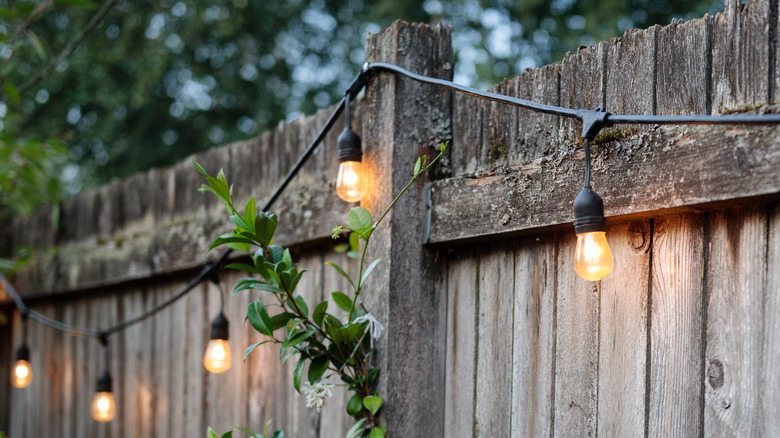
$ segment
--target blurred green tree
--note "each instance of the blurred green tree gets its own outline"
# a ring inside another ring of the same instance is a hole
[[[621,34],[625,29],[668,23],[673,17],[692,18],[722,7],[722,0],[675,1],[667,0],[517,0],[513,1],[443,0],[326,0],[277,2],[241,0],[154,0],[150,2],[69,0],[23,1],[0,0],[0,55],[2,59],[0,117],[6,135],[0,148],[19,147],[13,140],[32,139],[42,145],[66,144],[68,161],[60,166],[38,166],[51,176],[61,177],[66,191],[70,193],[156,166],[165,166],[211,146],[248,138],[278,123],[334,104],[363,62],[363,34],[378,30],[396,20],[453,23],[457,62],[456,80],[482,88],[532,67],[560,59],[565,52]],[[10,198],[0,202],[9,206]]]

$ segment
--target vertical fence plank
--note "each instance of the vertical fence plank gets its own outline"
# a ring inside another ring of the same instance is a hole
[[[554,340],[555,298],[556,237],[553,233],[537,239],[529,238],[523,239],[515,254],[514,311],[514,327],[512,361],[512,400],[511,405],[512,417],[511,432],[512,436],[550,436],[552,429],[552,391]]]
[[[650,281],[650,263],[651,227],[648,221],[609,227],[607,235],[615,263],[614,271],[601,281],[600,337],[598,400],[598,431],[605,436],[631,436],[645,430],[645,399],[646,381],[648,285]]]
[[[709,87],[710,78],[709,39],[712,17],[707,16],[703,18],[684,22],[673,21],[670,25],[658,28],[657,60],[657,84],[655,91],[658,114],[667,115],[690,114],[710,114],[711,91]]]
[[[759,435],[768,436],[780,430],[780,418],[777,414],[777,408],[780,404],[780,374],[776,371],[780,366],[780,345],[773,334],[780,332],[780,204],[769,205],[768,211],[769,217],[769,233],[767,261],[767,276],[763,330],[763,365],[760,379],[762,383],[761,398],[761,411],[757,414],[761,419]]]
[[[451,256],[448,265],[447,297],[448,296],[446,375],[445,379],[445,409],[444,436],[468,436],[473,433],[474,427],[475,375],[476,340],[479,317],[477,303],[478,295],[479,261],[470,250],[464,254]]]
[[[183,358],[186,378],[184,390],[184,409],[186,413],[185,432],[186,436],[203,436],[205,429],[205,415],[204,406],[206,372],[202,361],[208,339],[210,328],[210,324],[204,324],[204,321],[209,321],[215,315],[209,315],[207,303],[208,286],[202,284],[187,295],[182,304],[186,307],[186,317],[182,322],[186,331],[185,339],[187,344]]]
[[[766,278],[767,222],[764,208],[725,210],[711,216],[710,260],[707,267],[708,299],[707,319],[704,430],[706,436],[758,436],[762,420],[761,415],[760,394],[767,389],[760,379],[765,364],[762,350],[765,335],[775,338],[775,333],[764,334],[763,330]]]
[[[656,57],[655,59],[657,25],[646,30],[628,29],[621,38],[613,39],[608,45],[608,61],[606,69],[607,80],[605,110],[612,113],[625,114],[653,114],[654,109],[655,77]]]
[[[180,364],[178,360],[171,360],[172,347],[175,343],[176,335],[172,330],[173,314],[173,305],[162,310],[152,317],[156,324],[155,332],[153,336],[155,347],[155,354],[153,358],[153,371],[156,381],[154,392],[155,405],[154,409],[156,417],[155,431],[162,436],[172,436],[170,425],[170,418],[175,415],[172,409],[172,379]],[[175,282],[164,287],[157,287],[153,289],[157,303],[164,301],[174,294],[180,286],[180,282]]]
[[[559,249],[557,261],[557,293],[555,381],[554,436],[566,437],[573,436],[597,436],[598,369],[599,339],[599,284],[585,281],[575,274],[573,265],[576,237],[573,232],[559,234]]]
[[[772,0],[756,0],[745,3],[735,0],[728,0],[724,12],[716,15],[713,23],[712,46],[712,113],[725,113],[750,110],[768,103],[769,46],[768,28]]]
[[[607,43],[599,43],[599,44],[578,50],[576,54],[567,53],[560,65],[560,106],[578,109],[594,109],[605,104],[605,90],[603,82],[604,78]],[[571,145],[580,143],[582,124],[577,120],[567,117],[561,118],[560,133],[557,144],[561,147],[571,147]]]
[[[702,283],[704,240],[703,222],[701,216],[675,216],[656,220],[654,227],[652,273],[651,339],[648,431],[650,437],[673,436],[700,436],[702,419],[700,409],[701,400],[702,310]]]
[[[513,317],[514,249],[510,246],[492,246],[480,255],[479,268],[479,286],[478,301],[479,317],[477,351],[477,364],[475,418],[475,436],[487,437],[510,436],[511,412],[510,406],[512,398],[511,390],[512,386],[512,349],[507,347],[511,342],[513,335]]]
[[[182,298],[169,308],[171,322],[168,335],[171,343],[168,352],[167,358],[169,369],[169,379],[168,402],[169,411],[168,425],[171,435],[183,434],[186,429],[186,394],[185,390],[188,377],[188,366],[186,362],[187,326],[187,298]],[[193,291],[190,295],[197,293]]]

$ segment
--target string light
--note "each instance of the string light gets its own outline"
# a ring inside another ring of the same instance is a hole
[[[109,371],[103,371],[98,379],[95,393],[91,407],[91,411],[93,419],[99,422],[109,422],[114,419],[116,412],[116,404],[112,390],[112,379]]]
[[[22,315],[22,343],[17,349],[14,366],[11,369],[11,382],[14,387],[21,388],[26,388],[32,383],[33,377],[33,372],[30,363],[30,353],[27,344],[27,316],[24,312]]]
[[[204,367],[210,372],[216,374],[222,373],[228,370],[231,365],[231,353],[228,341],[228,321],[221,310],[212,321],[211,326],[211,337],[206,350],[203,360]]]
[[[96,390],[91,407],[91,411],[93,419],[99,422],[109,422],[114,419],[116,412],[116,403],[113,395],[112,386],[112,379],[109,372],[108,337],[108,333],[102,331],[98,337],[104,351],[104,361],[105,369],[100,375],[97,381]]]
[[[26,388],[32,383],[33,377],[33,373],[30,364],[30,355],[28,347],[26,344],[22,344],[17,350],[16,355],[16,360],[15,364],[12,368],[11,375],[11,381],[12,385],[18,388]]]
[[[350,104],[351,94],[347,91],[345,107],[345,115],[346,125],[344,129],[338,137],[338,154],[339,166],[336,185],[337,195],[343,200],[347,202],[358,202],[366,194],[365,181],[365,177],[363,173],[362,160],[362,145],[361,140],[357,133],[351,129]]]

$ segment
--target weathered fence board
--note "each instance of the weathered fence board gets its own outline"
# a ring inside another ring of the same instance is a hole
[[[476,369],[475,430],[474,435],[480,437],[510,436],[511,418],[511,409],[507,409],[512,403],[512,357],[513,321],[514,249],[511,245],[499,245],[482,254],[479,261],[479,290],[477,306],[479,314],[479,323],[476,330],[477,334],[476,348],[477,352]]]
[[[702,299],[705,242],[702,216],[673,216],[654,221],[653,235],[651,311],[650,320],[650,380],[647,392],[649,399],[648,436],[654,437],[669,436],[700,436],[702,429],[701,407],[703,403],[701,390],[703,309]]]
[[[515,254],[514,280],[514,319],[513,328],[511,424],[512,436],[550,436],[552,429],[552,405],[555,322],[556,278],[556,238],[554,234],[538,238],[527,238],[520,241]]]
[[[780,365],[780,343],[776,342],[774,334],[780,332],[780,293],[776,292],[780,290],[780,204],[773,204],[767,210],[769,231],[767,245],[767,281],[765,291],[764,304],[763,339],[762,352],[764,361],[761,374],[759,378],[762,383],[762,387],[768,389],[761,392],[760,397],[760,411],[756,414],[761,417],[760,432],[767,435],[780,430],[780,418],[777,414],[777,406],[780,406],[780,391],[776,390],[780,385],[780,376],[776,371]]]
[[[576,239],[573,233],[559,234],[557,261],[557,292],[556,315],[554,435],[558,437],[571,436],[596,436],[598,421],[598,374],[600,287],[599,283],[588,282],[575,275],[573,264]]]
[[[710,247],[707,267],[706,360],[704,427],[706,436],[762,436],[760,427],[763,422],[761,404],[763,366],[770,366],[763,356],[763,342],[775,342],[774,333],[763,333],[766,288],[768,223],[765,209],[752,208],[743,210],[726,210],[710,216]]]
[[[607,436],[630,436],[645,430],[646,375],[647,367],[648,290],[650,271],[651,226],[649,222],[637,222],[608,228],[609,241],[615,263],[614,273],[601,281],[599,342],[598,423],[598,433]]]
[[[657,49],[656,64],[657,72],[656,76],[657,84],[655,89],[656,113],[666,115],[689,114],[709,114],[711,106],[711,77],[712,61],[710,53],[712,17],[706,17],[685,22],[674,21],[668,26],[661,27],[657,32]]]
[[[479,296],[479,259],[470,253],[451,257],[449,263],[447,289],[448,305],[446,364],[445,395],[444,403],[445,407],[444,436],[455,436],[459,434],[475,434],[474,411],[476,392],[475,386],[476,364],[477,328],[479,324],[478,300]]]

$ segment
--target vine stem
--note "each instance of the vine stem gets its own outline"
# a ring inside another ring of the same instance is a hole
[[[412,178],[399,193],[395,196],[393,200],[380,217],[371,227],[371,232],[368,237],[364,239],[365,241],[360,261],[358,277],[357,276],[358,283],[355,289],[355,296],[352,302],[348,318],[349,321],[351,321],[358,298],[362,289],[362,278],[364,265],[364,261],[370,238],[373,232],[389,213],[394,206],[409,188],[418,180],[420,176],[433,166],[444,153],[446,149],[446,144],[440,151],[438,155],[427,165],[414,174]]]

